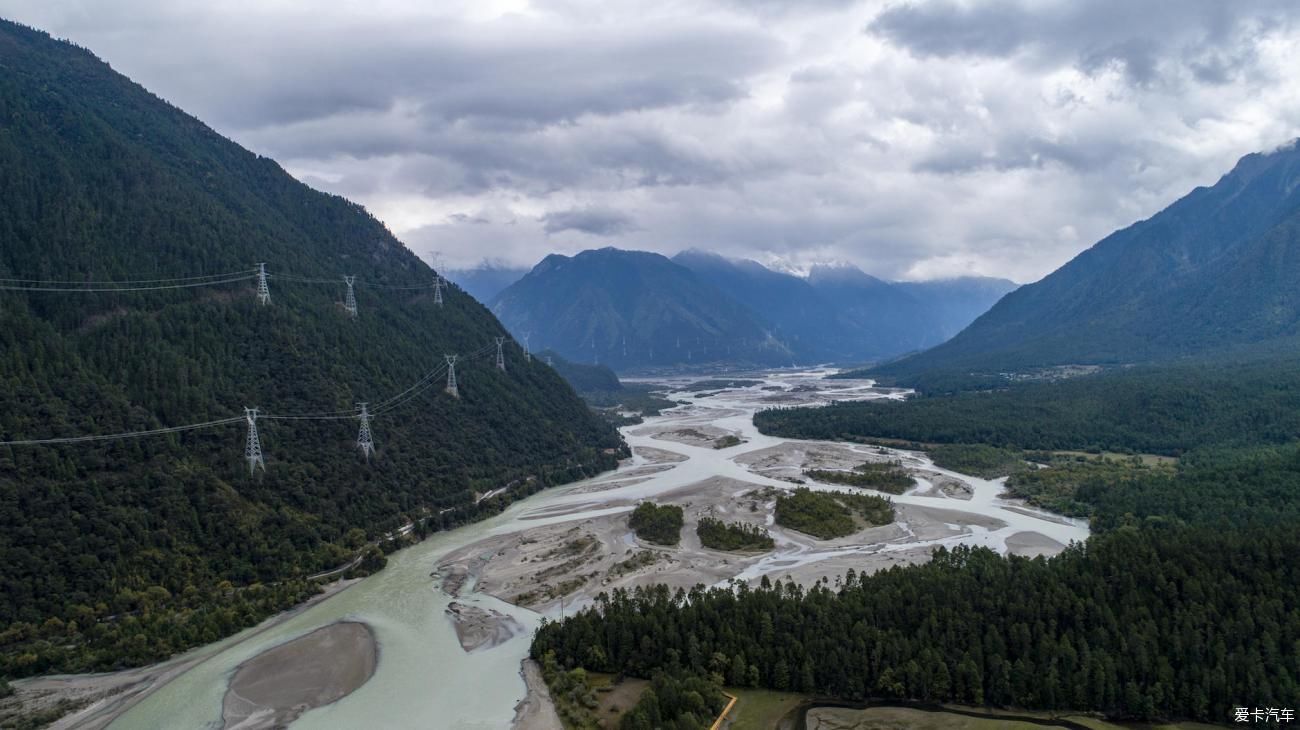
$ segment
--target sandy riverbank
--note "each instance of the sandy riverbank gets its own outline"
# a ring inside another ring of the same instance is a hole
[[[495,647],[524,631],[523,627],[513,618],[492,609],[486,609],[458,602],[451,602],[444,612],[452,622],[461,646],[466,652]]]
[[[511,726],[513,730],[564,730],[548,689],[543,679],[539,665],[530,659],[524,659],[521,665],[520,674],[524,679],[527,690],[525,696],[515,707],[515,716]]]
[[[657,496],[655,501],[683,506],[684,522],[679,545],[661,546],[641,542],[627,525],[627,512],[539,526],[523,531],[485,538],[447,555],[435,571],[445,592],[456,597],[471,583],[474,590],[546,614],[561,604],[580,604],[613,589],[663,583],[674,589],[718,584],[734,577],[754,584],[764,575],[811,585],[826,576],[837,577],[851,568],[860,574],[928,560],[935,542],[1004,528],[1006,524],[992,517],[938,506],[897,504],[894,524],[864,528],[848,536],[825,540],[774,525],[775,492],[767,486],[717,475]],[[777,543],[773,551],[755,553],[724,552],[703,547],[695,531],[700,519],[705,516],[767,528]],[[862,462],[862,454],[833,454],[821,449],[810,457],[818,463]],[[1016,539],[1017,549],[1051,551],[1051,545],[1028,534]],[[633,500],[604,502],[604,507],[634,507]]]
[[[78,675],[54,675],[14,681],[15,695],[0,703],[0,718],[12,712],[16,717],[52,709],[62,703],[68,703],[77,708],[49,726],[50,730],[102,730],[122,714],[176,677],[200,664],[222,649],[235,646],[277,626],[296,615],[354,585],[357,580],[340,580],[323,587],[323,591],[297,607],[267,619],[260,624],[223,642],[195,649],[158,664],[116,672]]]
[[[712,584],[733,575],[759,556],[707,550],[700,546],[694,529],[701,515],[711,515],[763,525],[767,513],[738,509],[739,495],[758,489],[758,485],[716,476],[660,496],[657,500],[684,506],[686,523],[679,546],[666,547],[641,542],[628,527],[626,512],[531,528],[525,531],[486,538],[448,555],[438,566],[438,574],[444,577],[443,590],[460,589],[472,579],[476,590],[542,612],[577,599],[588,599],[614,588],[659,583],[688,588],[699,583]],[[631,500],[604,503],[605,507],[622,506],[631,509],[635,503]]]
[[[308,710],[330,704],[353,692],[373,676],[378,662],[378,645],[373,632],[365,623],[345,621],[328,625],[266,651],[240,665],[231,679],[223,703],[223,729],[228,730],[264,730],[287,726]]]

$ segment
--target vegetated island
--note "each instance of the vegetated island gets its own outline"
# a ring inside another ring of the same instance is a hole
[[[804,470],[804,475],[818,481],[873,489],[894,494],[901,494],[916,484],[913,479],[897,460],[889,462],[865,462],[854,467],[851,471],[819,469]]]
[[[649,502],[643,502],[634,509],[629,519],[629,525],[640,539],[654,544],[668,546],[678,545],[680,539],[680,532],[684,524],[684,513],[682,507],[675,505],[659,505]]]
[[[850,535],[866,527],[884,525],[893,522],[895,515],[892,500],[872,495],[814,491],[804,487],[798,487],[791,493],[779,496],[776,501],[775,514],[776,524],[822,539],[827,540]]]
[[[775,543],[769,532],[764,528],[748,523],[738,521],[728,523],[719,519],[705,516],[700,518],[697,524],[696,532],[703,546],[710,549],[741,552],[767,551],[774,548]]]

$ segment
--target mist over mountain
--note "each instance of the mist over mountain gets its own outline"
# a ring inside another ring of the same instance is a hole
[[[887,357],[939,343],[967,324],[1017,285],[1002,279],[964,278],[915,283],[885,282],[847,264],[811,266],[806,276],[777,271],[750,260],[725,258],[711,253],[693,250],[680,253],[673,258],[774,324],[779,337],[789,343],[802,362],[857,361]]]
[[[987,371],[1010,370],[1067,364],[1115,364],[1164,361],[1184,357],[1275,347],[1289,350],[1300,331],[1300,154],[1294,143],[1274,151],[1245,156],[1213,186],[1197,188],[1156,215],[1111,234],[1044,279],[1014,291],[946,344],[881,368],[879,372],[902,377],[935,370]]]
[[[456,284],[481,303],[488,303],[499,293],[528,273],[528,268],[500,266],[486,263],[475,268],[443,271],[444,276]]]

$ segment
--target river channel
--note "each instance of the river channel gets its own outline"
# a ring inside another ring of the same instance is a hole
[[[558,616],[558,606],[541,606],[542,614],[475,591],[472,582],[457,602],[504,613],[522,624],[525,631],[496,646],[475,652],[463,651],[445,611],[452,599],[431,576],[445,557],[486,538],[626,512],[634,503],[718,477],[787,489],[791,484],[743,457],[788,444],[814,449],[823,442],[802,442],[760,435],[751,424],[754,411],[774,405],[901,397],[899,393],[874,388],[869,381],[823,380],[826,370],[776,372],[752,376],[759,384],[701,394],[694,390],[674,392],[670,398],[688,403],[622,431],[637,454],[615,470],[585,481],[548,490],[521,501],[494,518],[434,536],[390,556],[386,569],[260,633],[251,630],[200,650],[207,658],[131,707],[109,727],[119,730],[155,728],[221,728],[222,697],[238,665],[273,647],[338,621],[360,621],[372,627],[380,647],[376,674],[357,690],[334,704],[308,711],[292,725],[295,730],[423,727],[497,730],[510,727],[516,703],[526,694],[520,670],[533,630],[544,615]],[[965,497],[956,499],[925,489],[925,479],[907,493],[893,497],[896,504],[943,510],[945,530],[880,542],[818,544],[812,540],[787,538],[774,529],[778,547],[771,554],[735,564],[734,578],[753,581],[823,562],[838,571],[855,560],[900,551],[930,550],[937,545],[983,545],[1005,553],[1031,536],[1043,545],[1062,546],[1088,537],[1086,523],[1034,510],[1000,496],[1002,484],[937,469],[923,455],[900,451],[892,453],[951,483],[965,484]],[[663,439],[665,428],[706,428],[737,434],[745,443],[727,449]],[[646,452],[670,452],[682,460],[647,469]],[[838,448],[880,455],[878,447],[839,443]]]

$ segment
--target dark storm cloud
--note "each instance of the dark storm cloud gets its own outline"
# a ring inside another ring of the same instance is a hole
[[[212,75],[213,59],[178,70],[195,82],[194,102],[206,118],[248,130],[361,110],[383,110],[407,103],[433,126],[466,122],[506,131],[572,122],[588,115],[601,116],[687,105],[708,105],[728,102],[746,94],[744,78],[777,51],[770,39],[748,30],[702,27],[684,30],[660,27],[595,35],[565,28],[509,29],[504,39],[480,39],[472,28],[449,25],[435,29],[354,28],[321,28],[292,39],[263,39],[271,49],[261,58],[234,65],[232,74]],[[177,74],[176,64],[169,62],[159,73]]]
[[[1133,83],[1146,84],[1157,80],[1162,64],[1191,69],[1202,80],[1216,79],[1221,84],[1244,60],[1231,52],[1264,34],[1290,24],[1297,14],[1297,6],[1288,0],[1240,0],[1232,3],[1219,0],[1090,0],[1086,3],[1063,0],[991,0],[973,3],[940,0],[926,3],[909,2],[886,9],[870,22],[866,30],[923,56],[967,56],[1004,57],[1021,55],[1034,62],[1045,64],[1071,64],[1090,74],[1118,66]],[[1219,50],[1228,46],[1227,56]]]
[[[1089,0],[938,0],[922,3],[887,0],[691,0],[609,3],[591,0],[342,0],[338,2],[162,0],[0,0],[0,13],[81,43],[145,86],[313,185],[363,202],[417,252],[463,268],[483,258],[529,266],[550,251],[574,252],[611,238],[620,246],[671,252],[691,246],[751,258],[781,257],[800,266],[827,260],[850,260],[879,276],[918,278],[975,273],[1033,280],[1115,228],[1149,215],[1195,185],[1210,183],[1242,154],[1275,145],[1300,131],[1300,89],[1291,80],[1300,57],[1290,0]]]
[[[602,237],[617,236],[637,229],[634,221],[629,217],[615,211],[587,209],[575,210],[555,211],[542,216],[543,228],[548,235],[571,230]]]

